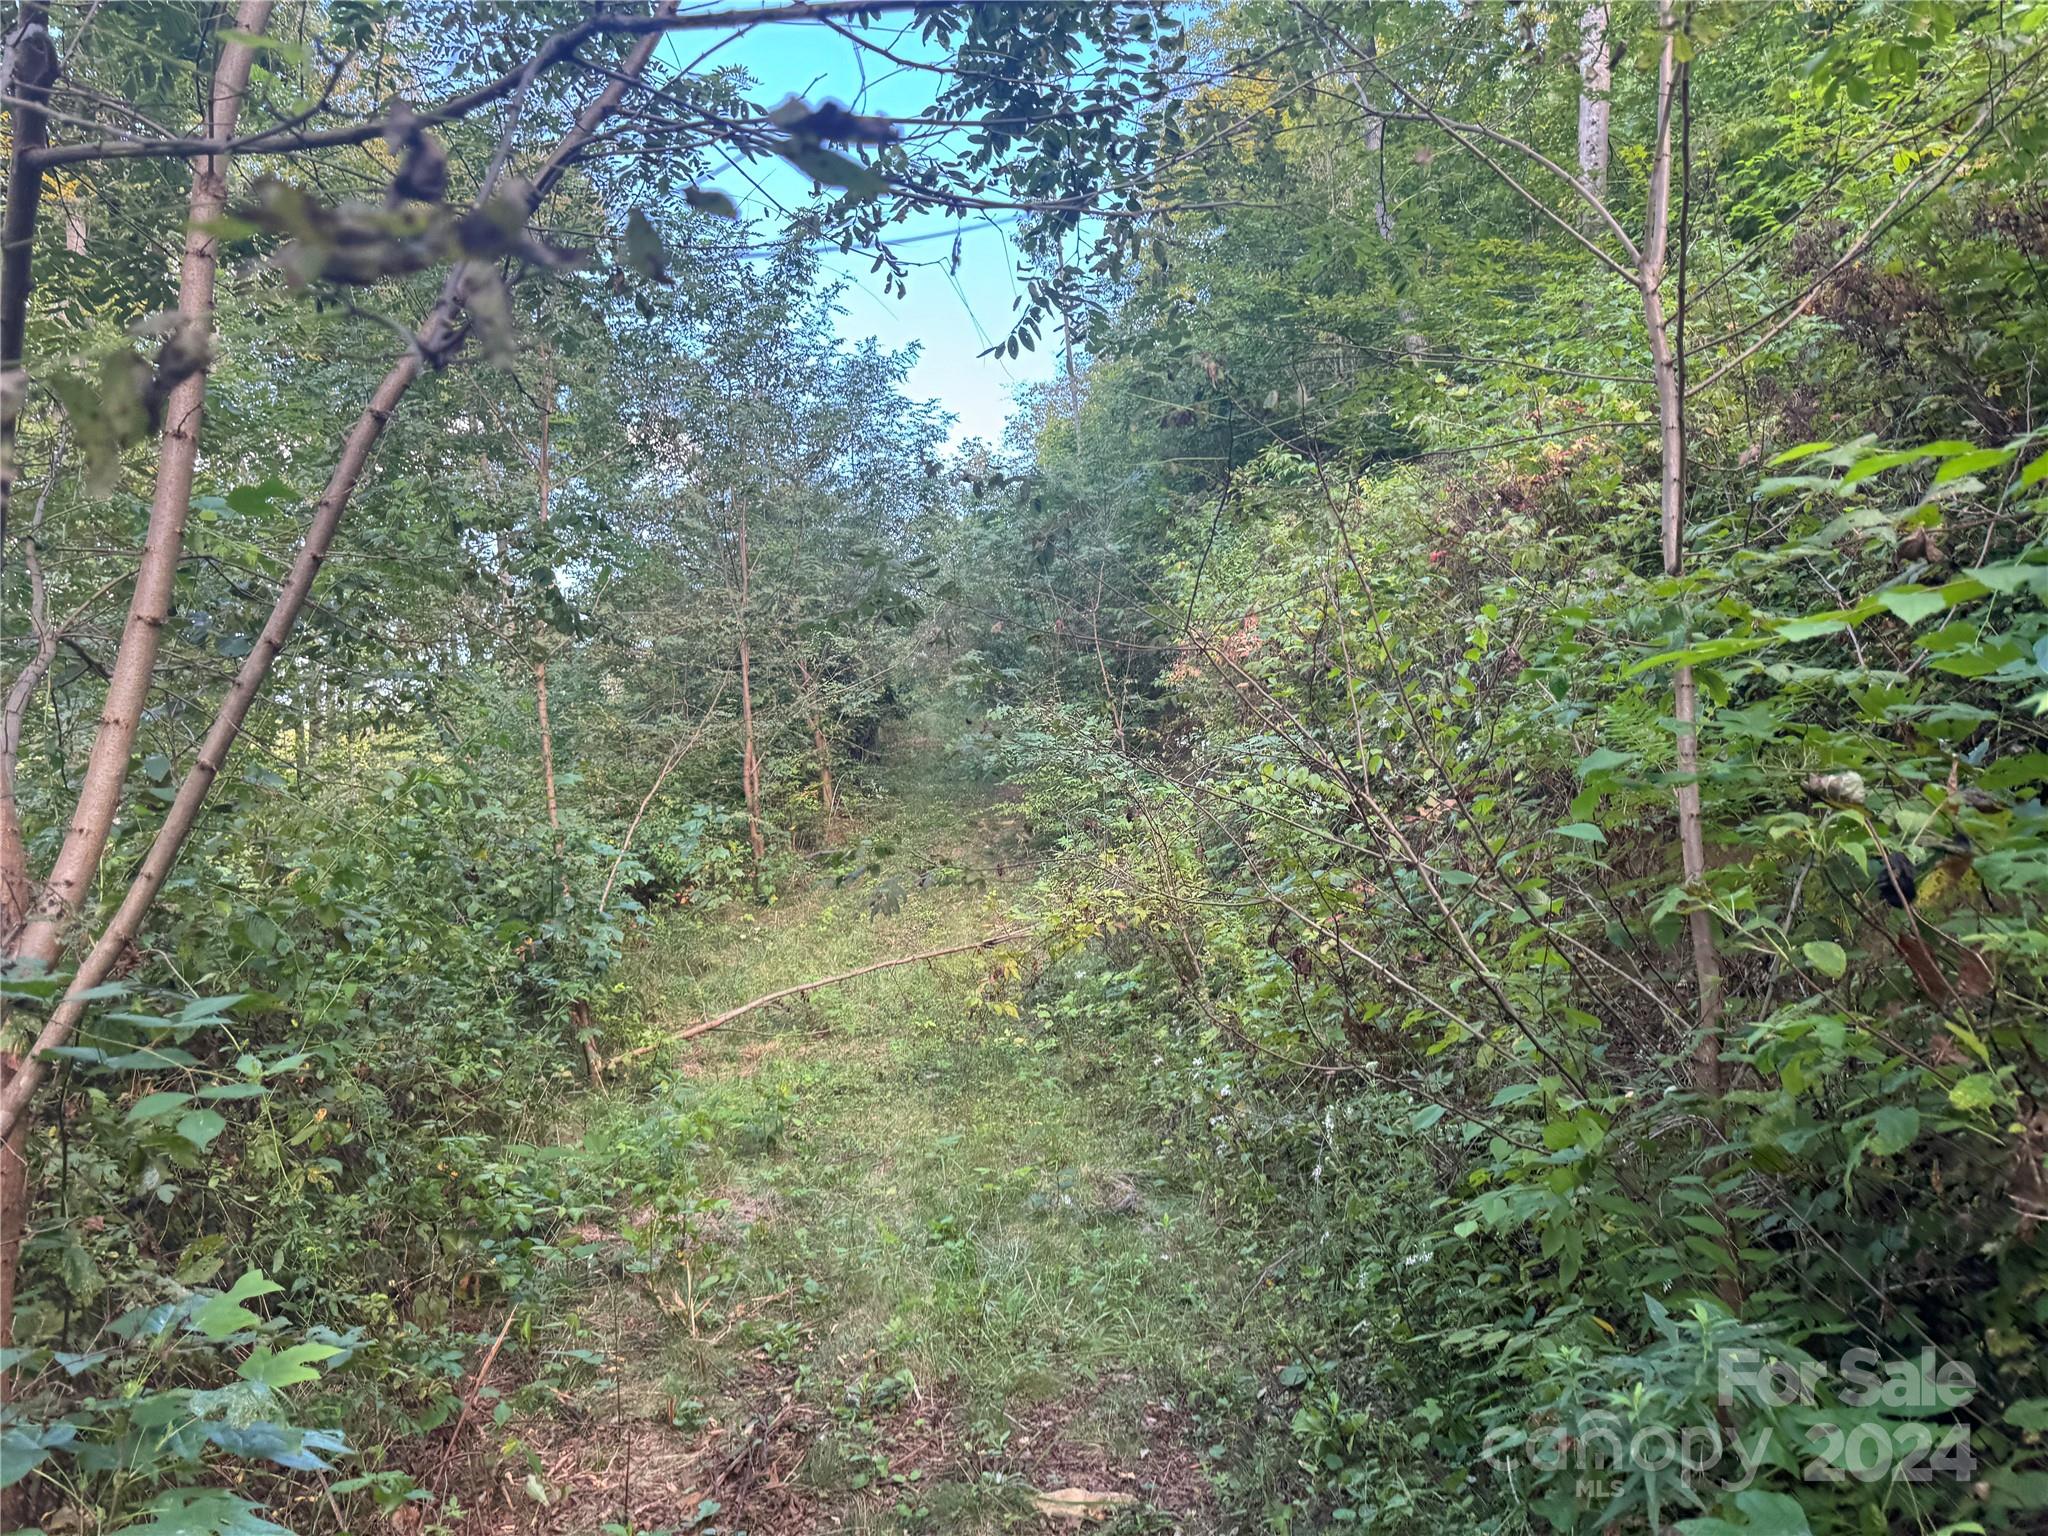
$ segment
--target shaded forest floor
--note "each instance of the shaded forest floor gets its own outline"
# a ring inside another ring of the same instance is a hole
[[[646,1138],[688,1138],[687,1171],[580,1225],[555,1340],[508,1356],[494,1475],[476,1488],[470,1529],[531,1532],[1208,1531],[1221,1529],[1195,1397],[1237,1361],[1245,1291],[1227,1237],[1178,1183],[1158,1135],[1119,1090],[1118,1047],[1040,1013],[1031,1003],[1040,955],[981,950],[869,976],[752,1014],[698,1040],[659,1049],[640,1089],[589,1097],[563,1135],[589,1157]],[[791,983],[1004,930],[1036,870],[1015,804],[950,775],[939,741],[904,730],[836,852],[787,900],[668,920],[624,973],[625,998],[647,1040]]]

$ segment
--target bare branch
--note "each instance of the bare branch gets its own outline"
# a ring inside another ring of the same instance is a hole
[[[422,125],[460,121],[481,108],[513,94],[528,80],[567,60],[582,43],[607,35],[648,39],[674,32],[739,28],[842,17],[852,19],[895,11],[929,10],[937,0],[814,0],[775,7],[713,11],[678,16],[672,6],[650,16],[600,11],[578,25],[551,36],[526,62],[484,85],[412,114],[412,120]],[[364,144],[384,137],[392,119],[383,116],[310,132],[294,120],[238,139],[225,135],[58,145],[37,151],[28,160],[37,168],[86,161],[141,158],[195,158],[216,154],[290,151]]]
[[[608,1070],[658,1049],[664,1044],[689,1040],[710,1032],[752,1012],[775,1003],[884,970],[993,947],[1026,936],[1032,929],[1021,925],[978,939],[879,961],[855,969],[774,991],[683,1029],[663,1041],[625,1053],[607,1063]]]

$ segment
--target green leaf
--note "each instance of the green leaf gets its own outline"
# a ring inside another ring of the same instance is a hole
[[[76,1438],[76,1426],[62,1421],[43,1425],[11,1425],[0,1427],[0,1490],[22,1480],[46,1459],[52,1451],[69,1444]]]
[[[137,1124],[161,1118],[192,1103],[192,1095],[186,1093],[154,1092],[146,1095],[132,1106],[125,1119],[128,1124]]]
[[[1792,463],[1832,449],[1835,445],[1831,442],[1823,441],[1814,441],[1798,445],[1779,454],[1770,461],[1770,467],[1776,467]]]
[[[1872,1118],[1867,1144],[1873,1154],[1879,1156],[1890,1156],[1902,1151],[1916,1140],[1920,1131],[1920,1116],[1917,1110],[1900,1106],[1888,1106],[1877,1111]]]
[[[198,1090],[197,1097],[203,1100],[219,1101],[252,1099],[265,1096],[270,1090],[263,1084],[243,1082],[215,1085]]]
[[[1840,488],[1845,490],[1872,476],[1903,464],[1914,462],[1925,457],[1924,450],[1895,450],[1875,454],[1860,459],[1847,470],[1839,481]]]
[[[1886,589],[1874,595],[1877,602],[1909,626],[1946,609],[1950,604],[1941,590],[1912,586]]]
[[[1934,483],[1940,485],[1983,470],[1999,467],[2014,457],[2016,450],[2011,447],[1999,449],[1979,449],[1956,455],[1945,460],[1936,473]]]
[[[176,1126],[177,1134],[203,1153],[226,1127],[226,1120],[217,1111],[202,1108],[192,1110],[181,1116]]]
[[[1577,777],[1583,780],[1596,773],[1603,773],[1631,765],[1635,760],[1635,754],[1600,747],[1580,760],[1575,770]]]
[[[1682,1536],[1812,1536],[1805,1509],[1792,1496],[1753,1489],[1734,1494],[1735,1511],[1741,1516],[1740,1522],[1712,1516],[1681,1520],[1675,1526]]]
[[[213,1021],[250,997],[246,992],[194,999],[179,1014],[175,1022],[182,1026],[190,1026]]]
[[[264,1507],[219,1490],[182,1488],[171,1490],[157,1496],[144,1511],[154,1517],[146,1522],[122,1527],[122,1536],[293,1536],[289,1529],[261,1517],[258,1512]]]
[[[275,1390],[317,1379],[321,1373],[311,1368],[315,1363],[329,1359],[342,1352],[337,1346],[309,1342],[274,1353],[266,1346],[258,1345],[238,1368],[238,1375],[244,1380]]]
[[[289,485],[274,476],[255,486],[239,486],[226,493],[225,502],[229,508],[245,516],[258,517],[275,515],[278,510],[276,503],[298,501],[298,493]]]
[[[2027,656],[2029,651],[2018,638],[2010,633],[1983,637],[1976,642],[1940,656],[1930,664],[1936,669],[1964,678],[1986,677]]]
[[[1996,1075],[1985,1072],[1972,1074],[1958,1081],[1950,1088],[1948,1097],[1951,1106],[1961,1111],[1970,1112],[1988,1109],[1998,1101],[2001,1095],[2001,1087]]]
[[[1775,644],[1780,639],[1776,633],[1750,636],[1732,636],[1704,642],[1695,646],[1659,653],[1633,662],[1624,668],[1624,676],[1633,676],[1650,669],[1666,665],[1695,665],[1701,662],[1718,660]]]
[[[1802,944],[1802,951],[1807,961],[1814,969],[1831,978],[1840,978],[1846,971],[1846,953],[1840,945],[1831,941],[1810,941]]]
[[[260,1271],[253,1269],[244,1273],[228,1291],[211,1297],[192,1313],[192,1323],[204,1336],[217,1343],[238,1332],[260,1323],[261,1318],[240,1303],[280,1291],[282,1287],[266,1278]]]
[[[1776,625],[1777,635],[1783,640],[1797,642],[1844,632],[1851,627],[1849,618],[1839,613],[1784,621]]]
[[[2018,560],[1971,568],[1965,575],[1991,590],[2004,595],[2011,595],[2022,590],[2031,590],[2037,597],[2048,593],[2048,565],[2026,564]]]
[[[2005,1421],[2024,1431],[2035,1431],[2048,1430],[2048,1398],[2023,1398],[2015,1401],[2007,1406],[2004,1415]]]

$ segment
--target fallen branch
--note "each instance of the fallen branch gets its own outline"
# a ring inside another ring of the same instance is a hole
[[[845,972],[777,990],[691,1026],[666,1039],[623,1053],[606,1064],[609,1071],[674,1041],[684,1041],[701,1036],[749,1013],[777,1002],[888,969],[986,948],[1023,936],[1031,931],[1028,926],[1019,926],[982,938],[913,954],[885,959]]]
[[[486,1386],[495,1362],[508,1336],[516,1315],[516,1309],[508,1309],[503,1325],[482,1361],[473,1384],[463,1396],[460,1411],[442,1456],[437,1480],[445,1483],[452,1463],[459,1451],[463,1431],[475,1410],[480,1395]]]

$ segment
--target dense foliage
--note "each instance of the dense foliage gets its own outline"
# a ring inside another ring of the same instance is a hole
[[[1806,1534],[2033,1529],[2048,1519],[2048,1072],[2047,450],[2036,404],[2048,318],[2047,7],[2034,3],[1045,4],[797,7],[787,13],[932,84],[920,119],[786,100],[718,60],[705,7],[76,4],[11,6],[0,278],[0,639],[10,678],[0,715],[0,1529],[219,1533],[459,1526],[463,1430],[510,1412],[484,1382],[508,1337],[572,1314],[596,1212],[633,1231],[649,1273],[707,1205],[706,1149],[776,1136],[773,1096],[631,1099],[673,1025],[626,984],[648,933],[828,889],[868,915],[987,873],[933,850],[908,874],[864,830],[860,766],[913,703],[967,712],[953,755],[1022,790],[1043,865],[1034,942],[1059,965],[994,962],[972,1019],[915,1025],[990,1072],[1067,1048],[1148,1109],[1268,1299],[1259,1369],[1193,1383],[1222,1528]],[[944,406],[907,397],[908,356],[845,341],[819,251],[865,249],[893,290],[920,278],[888,245],[901,220],[1017,213],[1020,299],[1000,351],[1063,342],[1060,377],[1027,393],[1009,442],[948,451]],[[567,1403],[607,1362],[581,1345],[526,1359],[519,1393]],[[748,163],[792,167],[816,185],[780,228]],[[1121,1236],[1122,1306],[1168,1258]],[[625,1082],[572,1151],[566,1105]],[[973,1245],[948,1213],[930,1245],[965,1272]]]
[[[1654,13],[1613,8],[1612,168],[1573,157],[1584,8],[1244,7],[1215,17],[1204,45],[1245,61],[1236,84],[1172,104],[1156,131],[1187,146],[1171,194],[1218,209],[1172,215],[1131,283],[1103,295],[1084,388],[1041,400],[1022,493],[976,515],[972,558],[1010,561],[1014,596],[966,663],[1003,752],[1064,849],[1062,938],[1104,947],[1114,966],[1077,995],[1157,1058],[1153,1089],[1297,1303],[1283,1424],[1296,1464],[1256,1481],[1266,1519],[1294,1528],[1830,1531],[2028,1529],[2048,1504],[2041,1372],[2044,821],[2048,453],[2036,433],[2043,302],[2041,11],[1957,6],[1683,9],[1674,72]],[[1656,362],[1617,242],[1654,221],[1661,63],[1676,137],[1670,301],[1684,398],[1683,566],[1660,559]],[[1672,802],[1692,782],[1703,800],[1705,868],[1687,878]],[[1700,698],[1697,776],[1683,766],[1671,675],[1688,666]],[[1722,999],[1704,1011],[1686,915],[1707,913]]]

